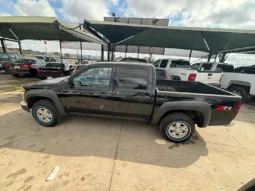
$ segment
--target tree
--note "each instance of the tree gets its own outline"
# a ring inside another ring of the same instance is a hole
[[[64,56],[66,58],[70,58],[72,56],[68,53],[65,53]]]
[[[52,53],[56,56],[60,56],[60,54],[61,53],[57,52]]]

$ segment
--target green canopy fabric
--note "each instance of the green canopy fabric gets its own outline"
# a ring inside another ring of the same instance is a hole
[[[111,22],[89,21],[89,25],[97,31],[106,37],[109,41],[118,45],[127,45],[142,46],[159,47],[198,50],[196,51],[210,52],[211,54],[215,54],[222,51],[251,46],[255,46],[255,30],[245,30],[225,29],[203,28],[179,27],[172,27],[141,25],[121,23],[115,22]]]
[[[103,45],[107,45],[98,38],[89,32],[85,30],[81,30],[75,26],[69,23],[64,22],[54,17],[28,16],[7,16],[5,17],[0,17],[0,36],[6,38],[18,40],[25,40],[29,39],[34,40],[50,40],[73,41],[81,41],[98,43]]]

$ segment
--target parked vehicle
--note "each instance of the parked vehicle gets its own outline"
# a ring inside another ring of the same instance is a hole
[[[39,67],[41,67],[45,65],[46,64],[43,60],[35,59],[21,59],[12,63],[11,66],[8,70],[9,73],[11,74],[15,77],[17,77],[21,75],[23,76],[27,75],[31,75],[36,76],[38,72]]]
[[[84,66],[83,64],[79,64],[81,65],[76,65],[74,68],[73,73],[76,73],[80,71]]]
[[[234,72],[239,73],[243,70],[249,67],[250,66],[241,66],[236,68],[235,67]]]
[[[240,71],[240,73],[253,74],[255,74],[255,66],[249,66],[251,67],[247,67]]]
[[[246,101],[253,96],[255,96],[255,67],[253,66],[251,67],[249,67],[243,70],[239,73],[225,73],[223,74],[221,79],[220,86],[221,88],[226,89],[236,94],[241,96],[244,102]]]
[[[153,63],[157,70],[157,79],[160,80],[171,80],[192,81],[197,81],[209,84],[218,86],[222,73],[219,69],[219,71],[207,71],[206,69],[197,67],[191,68],[190,69],[190,65],[189,61],[185,60],[178,59],[178,60],[165,59],[161,59]],[[198,63],[200,64],[198,65],[204,65],[202,64]]]
[[[12,63],[16,61],[16,60],[23,59],[23,56],[19,54],[13,54],[5,53],[1,53],[0,56],[0,71],[3,70],[5,70],[8,74],[8,69],[11,67]]]
[[[146,63],[148,62],[144,59],[136,58],[129,57],[121,59],[121,62],[137,62]]]
[[[42,79],[46,79],[48,77],[56,77],[67,76],[71,74],[73,69],[74,68],[70,65],[65,63],[55,62],[50,62],[52,63],[48,63],[42,67],[40,67],[37,74],[38,78]]]
[[[90,64],[85,66],[78,72],[69,77],[50,79],[23,86],[24,90],[24,100],[20,104],[23,109],[31,112],[35,120],[40,124],[47,127],[54,127],[64,115],[71,113],[80,113],[84,114],[127,118],[144,120],[154,124],[159,124],[161,132],[167,140],[175,142],[182,142],[191,138],[195,130],[195,123],[199,127],[205,127],[209,125],[227,125],[234,119],[241,105],[241,97],[221,89],[198,82],[168,81],[156,81],[156,72],[154,66],[149,64],[111,63],[105,63]]]
[[[234,71],[234,66],[226,63],[208,62],[201,62],[203,63],[198,63],[191,65],[191,69],[199,71],[209,71],[213,72],[217,71],[228,72],[234,72],[235,70]]]

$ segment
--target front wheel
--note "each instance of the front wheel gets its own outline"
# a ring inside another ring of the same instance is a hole
[[[37,102],[32,106],[32,114],[35,120],[40,124],[47,127],[51,127],[55,126],[58,122],[59,119],[59,115],[57,110],[54,105],[54,103],[48,100],[41,100]]]
[[[188,115],[181,113],[173,113],[164,117],[160,124],[160,128],[161,132],[165,139],[166,139],[169,141],[175,142],[177,143],[184,142],[190,139],[193,135],[195,131],[195,125],[193,121]]]

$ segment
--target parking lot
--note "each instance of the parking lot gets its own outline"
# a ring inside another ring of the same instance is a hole
[[[18,90],[8,91],[10,87],[37,80],[33,78],[17,78],[1,73],[0,78],[0,154],[0,190],[97,190],[101,191],[106,190],[128,190],[147,190],[151,191],[166,190],[236,190],[254,178],[255,170],[255,101],[243,105],[237,117],[232,124],[226,127],[218,126],[201,129],[197,128],[197,132],[191,140],[183,144],[176,144],[164,141],[161,136],[157,127],[141,122],[80,116],[67,116],[56,128],[46,128],[37,124],[30,114],[20,109],[21,94]],[[55,166],[59,166],[60,170],[53,181],[45,181]],[[12,84],[6,88],[5,84]]]

